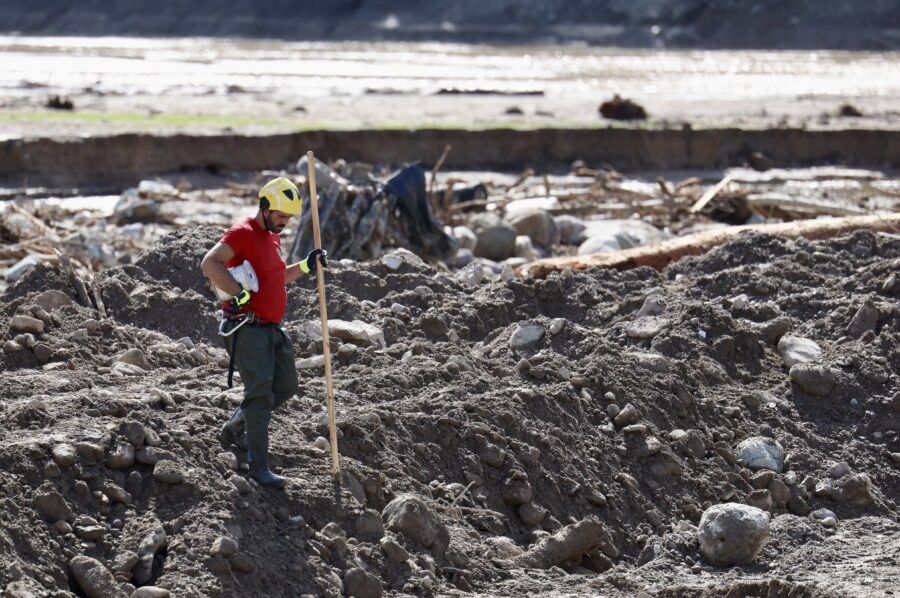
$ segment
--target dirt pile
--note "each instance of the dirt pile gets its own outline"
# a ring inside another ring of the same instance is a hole
[[[95,275],[109,318],[74,302],[75,291],[48,265],[33,268],[4,293],[0,329],[8,333],[0,360],[0,585],[12,596],[111,595],[115,592],[173,596],[450,594],[476,591],[500,596],[560,592],[573,595],[752,596],[886,595],[898,585],[900,469],[900,372],[897,268],[900,239],[863,233],[819,243],[746,235],[700,258],[686,258],[664,270],[592,271],[472,284],[399,253],[368,263],[335,260],[327,276],[329,315],[333,320],[358,320],[381,329],[384,340],[332,340],[343,476],[337,485],[329,478],[320,348],[314,328],[318,305],[313,285],[304,280],[290,289],[287,329],[295,344],[303,392],[276,414],[272,426],[273,465],[290,480],[285,491],[262,489],[246,476],[239,457],[218,447],[216,433],[242,392],[225,388],[225,353],[215,337],[216,321],[196,263],[218,231],[203,228],[170,236],[134,261]],[[697,527],[705,508],[724,502],[748,503],[771,514],[769,540],[750,564],[716,569],[701,555]]]

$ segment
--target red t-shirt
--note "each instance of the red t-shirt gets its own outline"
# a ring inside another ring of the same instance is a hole
[[[242,264],[244,260],[248,260],[255,270],[259,283],[259,291],[252,294],[250,302],[242,311],[251,311],[264,321],[278,323],[282,321],[286,309],[287,299],[285,276],[286,272],[286,264],[281,254],[280,238],[278,234],[265,231],[253,217],[247,217],[232,226],[223,236],[220,241],[228,245],[235,252],[235,256],[224,265],[228,268]]]

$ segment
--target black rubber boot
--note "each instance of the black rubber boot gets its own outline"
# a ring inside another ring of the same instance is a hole
[[[248,464],[250,476],[261,485],[271,487],[282,488],[286,486],[287,481],[270,470],[267,462],[268,442],[268,427],[271,416],[270,412],[259,410],[245,411],[247,435]]]
[[[224,447],[235,446],[242,450],[247,450],[247,445],[244,413],[240,405],[221,429],[219,437],[220,442]]]

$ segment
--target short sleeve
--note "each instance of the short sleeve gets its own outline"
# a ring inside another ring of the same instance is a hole
[[[230,229],[223,235],[221,242],[225,243],[235,252],[236,256],[240,256],[247,257],[249,253],[250,244],[252,232],[243,226],[238,226]]]

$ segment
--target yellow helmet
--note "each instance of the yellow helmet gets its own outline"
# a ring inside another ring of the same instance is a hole
[[[268,209],[275,211],[279,211],[293,216],[300,214],[302,207],[302,199],[298,187],[292,181],[285,177],[278,177],[266,183],[260,190],[258,196],[260,200],[265,199],[268,203]]]

